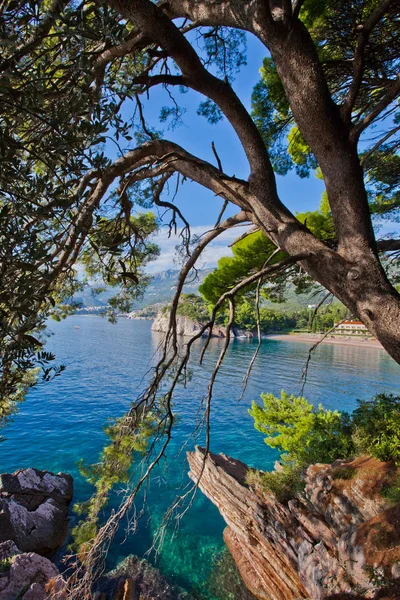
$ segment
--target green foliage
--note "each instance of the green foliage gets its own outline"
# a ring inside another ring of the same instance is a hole
[[[384,144],[376,151],[366,159],[366,163],[368,170],[368,177],[367,181],[370,204],[372,214],[376,215],[382,218],[399,222],[398,211],[400,204],[400,183],[398,175],[400,168],[400,154],[393,154],[391,147]]]
[[[263,407],[254,402],[249,413],[254,419],[256,429],[267,435],[264,441],[269,446],[284,452],[283,459],[287,464],[302,466],[318,462],[330,463],[339,458],[347,458],[354,453],[354,447],[351,437],[350,421],[347,414],[324,409],[321,404],[316,408],[303,397],[290,396],[283,391],[280,398],[276,398],[273,394],[262,394]]]
[[[285,134],[286,128],[291,121],[290,109],[284,91],[282,84],[273,61],[269,58],[265,58],[263,62],[263,66],[260,70],[261,78],[260,82],[255,86],[252,96],[252,116],[255,123],[262,136],[265,144],[269,151],[274,170],[280,175],[284,175],[292,168],[293,164],[289,156],[285,147]]]
[[[74,511],[84,518],[72,531],[75,548],[81,552],[85,551],[86,546],[95,536],[98,530],[100,516],[102,510],[107,504],[109,493],[116,485],[128,483],[132,465],[136,457],[144,454],[147,450],[149,441],[155,433],[160,422],[155,415],[149,412],[139,418],[126,416],[116,419],[114,423],[105,428],[105,432],[111,442],[105,447],[98,463],[87,466],[82,461],[80,465],[81,474],[95,487],[95,492],[89,501],[74,505]]]
[[[265,307],[261,307],[259,311],[260,315],[260,328],[263,333],[269,333],[291,329],[296,325],[296,319],[282,312],[275,311]],[[238,307],[235,314],[235,325],[240,329],[244,329],[248,331],[255,331],[257,328],[257,319],[254,304],[245,300]]]
[[[311,170],[315,170],[317,167],[317,162],[311,151],[309,146],[297,126],[293,126],[289,131],[287,136],[288,144],[288,152],[295,166],[298,175],[303,178],[308,176]]]
[[[316,408],[303,397],[290,396],[283,391],[278,399],[272,393],[260,395],[263,401],[262,406],[253,401],[249,414],[254,418],[255,428],[267,436],[264,440],[266,444],[284,453],[282,457],[285,465],[302,467],[315,463],[331,463],[338,459],[347,459],[358,453],[365,453],[373,456],[382,461],[400,462],[400,397],[383,394],[379,394],[369,401],[358,400],[358,406],[351,415],[324,409],[321,404]],[[393,481],[389,482],[383,492],[389,498],[397,498],[399,491],[399,480],[397,476]],[[338,479],[351,479],[354,475],[354,469],[341,466],[333,470],[334,477]]]
[[[202,297],[198,295],[194,294],[182,294],[179,303],[177,313],[199,323],[204,323],[208,321],[210,316],[210,312],[209,307]]]
[[[111,164],[111,158],[105,155],[105,141],[110,138],[121,153],[130,147],[135,135],[143,132],[139,117],[128,122],[122,115],[125,104],[132,101],[132,79],[143,71],[146,56],[140,51],[120,57],[118,63],[108,62],[101,71],[96,71],[96,63],[103,49],[126,42],[132,27],[112,12],[106,3],[87,3],[78,8],[71,3],[56,3],[50,15],[50,2],[30,2],[4,3],[1,8],[0,29],[1,50],[0,69],[0,332],[0,390],[1,416],[5,416],[12,400],[24,384],[24,373],[36,367],[40,341],[36,341],[49,315],[59,319],[67,315],[72,296],[81,288],[74,266],[83,252],[89,272],[97,271],[107,283],[120,279],[121,291],[114,301],[115,306],[128,307],[131,300],[139,295],[147,281],[140,268],[158,254],[154,244],[148,244],[148,238],[156,229],[155,217],[148,214],[131,218],[131,191],[113,188],[101,203],[91,202],[92,180]]]
[[[326,240],[336,239],[336,234],[331,213],[325,213],[321,210],[318,211],[311,211],[298,214],[295,216],[300,222],[305,224],[310,231],[319,239]],[[324,200],[320,203],[325,206]]]
[[[216,269],[205,278],[199,290],[204,299],[212,305],[216,303],[220,296],[252,273],[261,269],[276,249],[275,245],[270,241],[264,233],[258,231],[238,240],[232,247],[233,256],[220,258]],[[273,302],[284,302],[288,284],[293,284],[297,293],[309,293],[315,286],[313,280],[300,271],[296,265],[290,271],[281,276],[274,276],[273,281],[266,281],[261,289],[263,299]],[[326,199],[322,198],[320,210],[298,214],[297,219],[306,225],[317,238],[328,241],[336,238],[332,217]],[[255,283],[246,287],[241,293],[236,296],[236,303],[240,305],[246,298],[254,298],[254,292],[257,284]],[[268,264],[273,264],[282,260],[286,255],[282,252],[278,252]],[[292,326],[288,323],[278,327],[273,327],[272,331]],[[250,308],[243,308],[244,313],[249,313]],[[255,319],[251,318],[252,330]],[[265,331],[271,330],[266,326]]]
[[[400,461],[400,397],[392,395],[379,394],[369,401],[358,401],[358,407],[353,414],[353,423],[355,430],[355,440],[360,451],[367,453],[383,461]]]
[[[11,567],[12,561],[12,557],[11,557],[9,558],[8,558],[0,560],[0,574],[3,574],[8,573]]]
[[[303,472],[301,468],[288,465],[284,465],[281,471],[264,472],[249,470],[246,476],[246,484],[258,487],[265,491],[273,494],[280,503],[286,503],[295,497],[304,490],[304,483]]]
[[[261,484],[264,489],[273,493],[279,502],[284,503],[295,497],[304,490],[304,481],[302,477],[302,471],[299,469],[285,467],[282,472],[269,472],[261,474]]]
[[[398,471],[392,480],[383,486],[381,490],[381,495],[386,499],[392,504],[400,504],[400,474]]]
[[[355,475],[357,471],[356,468],[339,466],[332,469],[332,475],[335,480],[351,480]]]
[[[248,276],[251,270],[257,270],[261,269],[266,261],[276,249],[275,245],[261,232],[255,232],[236,242],[232,247],[233,257],[224,257],[219,260],[217,269],[208,275],[199,288],[199,291],[206,300],[211,304],[215,304],[221,295],[233,287],[244,278]],[[278,253],[271,262],[271,264],[282,259],[284,253]],[[255,288],[255,283],[246,290],[248,291]]]
[[[350,316],[348,309],[342,304],[338,302],[336,302],[329,306],[322,306],[315,315],[314,313],[314,309],[303,309],[294,313],[293,316],[296,321],[296,328],[303,329],[314,332],[321,332],[330,330],[335,324]]]

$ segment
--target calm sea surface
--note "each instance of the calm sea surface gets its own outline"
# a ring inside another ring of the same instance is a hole
[[[15,419],[2,430],[7,440],[0,444],[0,471],[7,472],[31,466],[46,470],[71,472],[75,479],[75,500],[81,500],[88,497],[92,489],[79,474],[77,463],[82,457],[87,463],[96,462],[105,440],[102,428],[109,418],[122,414],[145,385],[160,342],[160,334],[151,332],[151,322],[121,319],[115,326],[100,317],[74,316],[60,323],[51,322],[48,329],[52,333],[45,348],[55,353],[58,361],[68,368],[59,378],[32,391]],[[242,380],[256,345],[255,341],[235,340],[231,345],[216,384],[212,410],[211,450],[228,454],[256,467],[268,470],[278,456],[263,443],[263,436],[254,429],[252,420],[247,411],[252,400],[257,400],[262,392],[268,391],[279,394],[282,389],[290,393],[298,393],[301,387],[299,381],[309,347],[308,343],[264,340],[244,398],[239,402]],[[201,368],[196,362],[192,363],[192,379],[188,388],[179,390],[175,398],[175,410],[180,418],[169,452],[169,459],[158,470],[148,493],[146,509],[136,534],[127,538],[122,530],[110,552],[111,565],[130,553],[144,555],[151,545],[152,537],[171,502],[187,483],[187,464],[182,446],[188,441],[187,449],[192,449],[195,442],[190,438],[199,405],[205,393],[212,367],[222,346],[221,340],[212,340],[205,364]],[[356,406],[356,399],[367,399],[379,392],[400,393],[400,367],[383,350],[323,344],[314,354],[304,395],[314,403],[323,403],[325,407],[350,411]],[[222,534],[224,524],[215,507],[199,493],[193,505],[181,521],[173,537],[167,535],[158,563],[162,570],[187,589],[205,591],[215,558],[223,549]]]

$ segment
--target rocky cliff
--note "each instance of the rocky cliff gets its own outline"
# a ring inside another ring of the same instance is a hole
[[[177,334],[183,336],[192,337],[197,334],[203,325],[203,324],[181,315],[177,315]],[[152,331],[167,333],[169,324],[169,311],[160,311],[157,315],[152,325]],[[226,337],[226,329],[222,326],[214,325],[212,332],[212,336],[222,338]],[[231,333],[232,337],[253,337],[252,333],[248,331],[240,330],[234,328]],[[208,333],[204,334],[207,336]]]
[[[382,496],[382,489],[395,478],[394,466],[369,458],[359,458],[350,463],[341,461],[330,465],[315,464],[306,471],[304,492],[286,504],[279,503],[273,495],[246,485],[245,478],[248,468],[245,464],[223,455],[209,455],[204,461],[204,451],[198,447],[194,453],[188,453],[191,479],[197,481],[203,468],[199,486],[205,495],[216,505],[228,526],[223,533],[225,541],[249,590],[260,600],[338,599],[375,598],[400,599],[400,586],[396,588],[396,580],[400,581],[400,506],[391,504]]]
[[[202,326],[202,324],[187,317],[178,314],[176,321],[177,323],[177,334],[183,336],[192,337],[198,333]],[[152,331],[167,333],[169,324],[169,311],[160,311],[157,315],[152,325]],[[216,326],[213,329],[213,337],[226,337],[225,328]]]

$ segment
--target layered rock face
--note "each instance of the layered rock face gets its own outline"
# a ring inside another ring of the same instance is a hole
[[[13,541],[22,552],[35,552],[39,554],[48,555],[52,554],[63,542],[67,533],[67,523],[68,506],[71,500],[73,492],[73,481],[71,475],[60,473],[56,475],[49,472],[30,468],[18,470],[13,474],[0,474],[0,542]]]
[[[286,505],[279,503],[273,495],[244,484],[248,466],[224,455],[208,455],[205,460],[202,448],[196,448],[195,452],[187,454],[190,467],[189,476],[196,482],[201,474],[199,488],[217,507],[228,525],[224,533],[225,541],[249,590],[260,600],[285,600],[374,597],[375,590],[400,578],[400,506],[390,505],[381,495],[382,488],[392,477],[392,466],[370,458],[359,458],[351,463],[338,461],[332,465],[312,465],[307,471],[305,477],[305,491]],[[382,598],[400,598],[400,595],[378,596]]]

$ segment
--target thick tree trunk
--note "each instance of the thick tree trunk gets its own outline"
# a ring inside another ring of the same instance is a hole
[[[110,4],[125,18],[132,20],[136,27],[174,60],[181,72],[180,82],[212,99],[221,109],[237,133],[248,159],[251,172],[248,183],[228,178],[205,162],[176,150],[183,158],[174,163],[175,169],[245,210],[273,241],[292,256],[310,254],[310,258],[302,264],[308,273],[338,298],[356,315],[360,318],[396,361],[400,363],[400,296],[388,281],[378,258],[362,171],[351,126],[342,116],[340,108],[333,100],[313,40],[303,24],[296,18],[278,18],[268,2],[241,2],[233,0],[224,3],[186,0],[168,3],[168,9],[147,0],[110,0]],[[279,200],[271,162],[263,141],[252,119],[230,85],[208,72],[192,45],[171,20],[174,16],[182,16],[203,24],[226,25],[253,32],[268,48],[274,60],[295,120],[320,165],[324,178],[337,234],[338,252],[331,250],[312,235]]]
[[[274,241],[291,255],[295,255],[310,250],[311,254],[310,258],[301,263],[305,270],[318,282],[331,292],[357,316],[380,342],[393,359],[400,364],[400,295],[390,283],[374,250],[370,248],[358,248],[358,255],[353,247],[351,260],[324,246],[317,240],[310,245],[310,236],[297,230],[293,232],[289,226],[281,231],[274,232]],[[271,232],[263,223],[261,209],[257,222],[266,234],[271,237]]]

